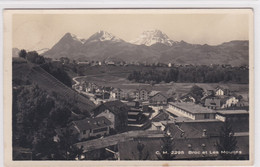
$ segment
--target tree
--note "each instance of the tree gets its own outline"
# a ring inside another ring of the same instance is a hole
[[[219,66],[210,66],[202,65],[196,66],[192,65],[186,66],[175,67],[168,69],[163,69],[163,67],[157,67],[154,65],[150,70],[146,71],[141,70],[137,71],[135,70],[127,76],[129,80],[133,80],[137,82],[142,83],[149,81],[154,81],[157,83],[164,81],[167,83],[172,81],[176,82],[195,83],[208,83],[229,82],[244,83],[248,83],[249,77],[248,72],[248,68],[239,68],[237,67],[227,68]]]
[[[67,107],[63,105],[64,106],[59,105],[57,108],[53,109],[51,113],[50,114],[50,119],[56,127],[57,126],[62,126],[62,127],[66,126],[66,125],[69,121],[70,115],[71,117],[71,112]]]
[[[199,103],[201,99],[203,96],[204,90],[200,87],[196,85],[195,85],[191,88],[190,93],[192,96],[193,97],[194,97],[196,101],[194,102]]]
[[[83,149],[81,148],[76,147],[74,144],[77,142],[78,142],[78,135],[73,133],[73,131],[68,127],[66,127],[61,135],[60,137],[59,135],[58,149],[57,158],[63,160],[74,160],[80,156],[83,152]]]
[[[72,100],[67,101],[63,99],[57,95],[55,97],[45,91],[41,89],[36,85],[32,85],[28,86],[22,86],[17,89],[13,92],[13,133],[14,141],[13,143],[15,146],[29,148],[33,150],[32,159],[74,159],[80,153],[80,149],[73,147],[73,144],[77,141],[77,137],[69,132],[62,134],[60,142],[54,142],[53,138],[56,134],[55,129],[62,127],[66,127],[71,117],[71,108],[74,107]],[[64,151],[65,147],[67,151]]]
[[[217,148],[219,152],[220,159],[225,160],[234,160],[238,158],[237,155],[232,153],[230,155],[230,152],[235,151],[235,150],[237,147],[237,141],[235,136],[234,135],[234,131],[233,133],[232,127],[229,120],[227,119],[224,124],[222,128],[221,129],[219,141],[217,144]]]
[[[157,158],[160,160],[173,160],[175,157],[174,153],[173,155],[172,153],[174,145],[173,140],[168,134],[163,140],[163,147],[162,145],[160,152],[159,150],[159,154],[157,154]]]
[[[144,152],[144,146],[145,148],[144,144],[139,141],[138,142],[137,146],[138,154],[138,158],[136,159],[141,160],[147,160],[149,157],[149,153],[147,150],[145,154]],[[132,151],[132,153],[135,158],[135,155]]]
[[[244,98],[242,97],[244,96],[240,95],[236,98],[240,101]]]
[[[30,51],[32,52],[28,52],[26,57],[28,61],[31,61],[29,62],[37,64],[41,64],[45,63],[45,61],[44,57],[39,55],[36,51]]]
[[[19,53],[19,57],[24,58],[25,59],[27,54],[26,50],[22,49]]]
[[[44,63],[46,64],[42,64],[41,67],[50,74],[60,81],[67,86],[70,87],[72,86],[72,83],[70,78],[68,74],[65,70],[63,66],[60,66],[56,64],[50,63]]]
[[[45,158],[50,159],[55,159],[56,154],[57,156],[58,147],[57,149],[57,144],[58,143],[54,142],[53,138],[55,134],[54,130],[52,130],[53,128],[49,129],[45,129],[45,131],[41,133],[39,133],[37,137],[38,139],[38,141],[34,144],[33,151],[33,159],[35,159],[40,160]]]

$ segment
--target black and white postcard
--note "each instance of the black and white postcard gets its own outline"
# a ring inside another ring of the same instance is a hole
[[[254,159],[254,137],[253,32],[253,11],[248,9],[82,9],[78,10],[4,10],[4,87],[4,122],[5,162],[7,166],[117,166],[143,166],[234,165],[251,165]]]

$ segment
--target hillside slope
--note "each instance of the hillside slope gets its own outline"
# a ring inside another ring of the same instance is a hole
[[[74,99],[77,103],[76,104],[79,108],[84,114],[89,115],[95,106],[90,100],[83,96],[79,94],[70,88],[65,85],[40,67],[36,65],[24,62],[22,63],[13,63],[13,81],[16,80],[25,81],[23,82],[29,81],[30,83],[34,83],[38,85],[41,88],[45,90],[50,93],[55,93],[63,97],[67,100],[70,98],[70,99]]]

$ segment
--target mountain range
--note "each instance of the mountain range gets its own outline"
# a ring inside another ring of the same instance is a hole
[[[175,41],[169,38],[166,34],[159,30],[158,29],[145,31],[136,39],[128,42],[121,39],[112,34],[105,31],[99,31],[91,36],[87,39],[80,38],[73,34],[67,33],[50,49],[41,54],[45,56],[53,58],[67,57],[73,59],[84,61],[85,60],[93,60],[104,61],[109,60],[131,62],[141,62],[154,63],[159,62],[163,63],[188,64],[202,65],[215,64],[230,64],[235,66],[244,65],[248,65],[249,59],[249,41],[241,41],[237,40],[223,43],[219,45],[209,45],[191,44],[184,41]]]

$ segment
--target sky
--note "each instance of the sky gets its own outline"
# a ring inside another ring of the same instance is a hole
[[[90,13],[70,14],[67,12],[60,14],[58,12],[49,14],[48,12],[40,13],[35,14],[30,13],[26,14],[14,14],[12,22],[13,47],[29,50],[38,50],[44,48],[50,48],[62,38],[65,33],[69,32],[83,38],[88,38],[99,30],[104,30],[126,41],[134,40],[144,31],[152,29],[158,29],[165,33],[174,41],[180,41],[182,40],[194,44],[203,44],[216,45],[233,40],[249,40],[249,17],[248,13],[227,13],[223,12],[215,13],[192,13],[188,12],[176,13],[144,13],[140,14],[130,13],[111,13],[107,12],[99,13]]]

